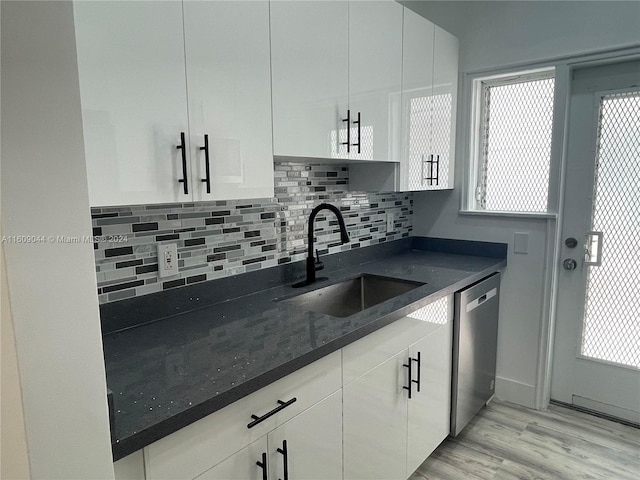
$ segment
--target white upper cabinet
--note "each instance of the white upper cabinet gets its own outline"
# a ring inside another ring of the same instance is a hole
[[[273,197],[273,177],[269,32],[269,4],[266,0],[242,2],[228,1],[204,2],[145,2],[83,1],[74,3],[81,98],[90,202],[92,206],[163,203],[222,199]]]
[[[184,6],[184,19],[186,62],[189,107],[190,135],[194,200],[258,198],[273,196],[273,171],[271,115],[271,90],[269,36],[269,1],[225,1],[203,2],[185,1]],[[209,172],[207,177],[207,151],[202,149],[207,135]],[[211,184],[207,190],[207,178]]]
[[[346,158],[346,145],[341,145],[346,139],[346,120],[348,104],[348,3],[344,1],[294,1],[276,0],[271,2],[271,40],[274,156],[328,158]]]
[[[183,185],[176,180],[183,177],[181,151],[175,147],[180,144],[181,132],[188,133],[186,86],[184,70],[184,49],[182,19],[182,7],[180,2],[87,2],[74,2],[78,63],[86,159],[90,202],[92,206],[170,202],[178,202],[191,198],[183,193]]]
[[[403,156],[400,171],[400,190],[404,191],[425,189],[426,168],[431,155],[432,113],[434,41],[435,26],[431,22],[405,7],[404,12],[403,47],[402,125],[402,142]]]
[[[398,161],[400,157],[400,102],[402,63],[402,6],[393,0],[363,1],[276,1],[271,2],[271,20],[273,91],[274,155],[307,158],[335,158],[357,160]]]
[[[433,115],[432,144],[433,152],[439,160],[439,176],[437,184],[428,187],[438,189],[454,189],[454,172],[455,150],[456,122],[458,78],[458,55],[459,47],[457,38],[439,27],[435,26],[434,61],[433,102]]]
[[[457,89],[458,55],[458,39],[405,7],[404,14],[403,49],[402,128],[402,159],[400,169],[400,190],[406,191],[442,189],[453,188],[453,169],[455,137],[455,120]]]
[[[363,160],[400,161],[400,103],[402,64],[402,24],[403,6],[392,0],[380,0],[376,1],[349,1],[349,107],[351,124],[349,158]]]
[[[458,55],[458,39],[411,10],[403,8],[403,16],[401,65],[402,77],[401,102],[393,93],[389,97],[389,159],[399,158],[400,163],[397,169],[383,163],[351,166],[350,184],[352,189],[370,191],[408,191],[452,189],[454,185],[454,175]],[[400,123],[400,133],[394,133]],[[380,138],[376,135],[374,139],[374,145]],[[396,120],[396,114],[400,116],[400,121]],[[396,138],[400,144],[393,144]]]

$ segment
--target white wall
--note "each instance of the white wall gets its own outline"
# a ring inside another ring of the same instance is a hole
[[[462,176],[468,150],[466,143],[469,115],[468,106],[461,100],[458,110],[456,189],[452,192],[428,192],[414,195],[414,234],[419,235],[504,242],[509,244],[508,266],[503,279],[498,348],[497,397],[531,407],[544,406],[536,398],[536,390],[541,388],[538,369],[540,341],[547,333],[545,286],[548,280],[545,263],[553,246],[554,224],[553,220],[460,215]],[[640,44],[640,2],[483,2],[438,2],[423,1],[402,3],[458,36],[460,40],[460,99],[468,98],[463,89],[464,74],[511,65],[517,65],[593,51]],[[514,232],[529,232],[529,254],[512,254]]]
[[[22,394],[29,463],[32,477],[42,479],[113,479],[104,369],[92,243],[64,244],[49,240],[44,243],[30,244],[5,243],[7,286],[15,333],[15,342]],[[2,63],[1,97],[2,169],[1,175],[2,235],[76,236],[91,234],[90,216],[84,158],[78,77],[76,65],[72,2],[21,2],[3,1],[1,5]]]
[[[636,1],[450,1],[400,1],[403,4],[454,34],[461,40],[460,63],[461,71],[470,71],[545,59],[640,43],[640,2]]]
[[[22,399],[15,344],[15,338],[10,306],[4,255],[4,247],[0,244],[0,479],[25,480],[30,478],[27,453],[27,448]],[[0,239],[2,235],[1,181],[0,183]],[[0,173],[2,164],[1,157],[1,141],[0,144]]]

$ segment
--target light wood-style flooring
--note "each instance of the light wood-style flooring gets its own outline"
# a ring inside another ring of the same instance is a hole
[[[561,480],[594,479],[611,480],[640,479],[640,430],[562,407],[552,405],[545,411],[535,411],[509,403],[494,400],[475,417],[457,438],[447,438],[408,480],[456,480],[460,479],[507,480]]]

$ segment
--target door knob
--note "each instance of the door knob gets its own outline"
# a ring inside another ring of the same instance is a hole
[[[572,270],[576,269],[577,265],[577,261],[571,258],[568,258],[563,261],[563,268],[566,270]]]

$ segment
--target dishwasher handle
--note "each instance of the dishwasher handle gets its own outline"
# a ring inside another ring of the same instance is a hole
[[[492,298],[497,295],[497,288],[495,287],[484,293],[482,295],[471,301],[466,304],[465,310],[467,313],[482,305]]]

